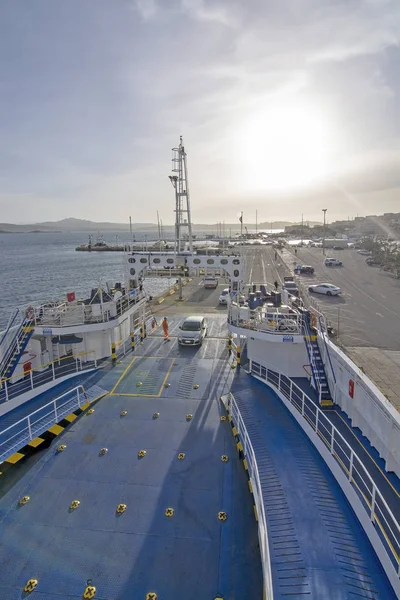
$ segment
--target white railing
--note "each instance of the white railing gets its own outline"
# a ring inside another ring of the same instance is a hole
[[[41,305],[33,309],[34,317],[34,324],[38,326],[61,327],[76,325],[80,325],[92,323],[107,322],[122,315],[129,309],[145,297],[144,291],[138,288],[125,293],[119,298],[108,301],[104,300],[104,303],[99,303],[85,304],[81,301],[65,302],[54,302]]]
[[[250,438],[240,412],[233,395],[229,393],[221,397],[221,399],[232,418],[234,424],[237,429],[243,448],[243,452],[247,462],[249,474],[253,492],[254,500],[257,512],[259,541],[263,574],[264,592],[264,596],[265,600],[273,600],[273,595],[272,578],[270,557],[266,519],[262,493],[257,463],[253,447],[251,443]]]
[[[229,307],[228,312],[228,323],[234,326],[261,332],[284,335],[288,334],[293,335],[302,334],[302,315],[297,313],[285,312],[280,312],[279,309],[270,309],[266,307],[258,307],[254,309],[247,307],[239,307],[236,303],[232,303]]]
[[[31,369],[25,374],[18,374],[6,379],[0,380],[0,402],[6,402],[16,397],[62,377],[97,368],[97,362],[95,350],[89,352],[71,356],[65,356],[58,359]]]
[[[322,440],[345,473],[350,483],[356,491],[363,506],[380,537],[399,578],[400,578],[400,526],[376,484],[360,459],[345,439],[324,413],[290,378],[255,361],[251,361],[251,372],[275,387],[286,397]]]
[[[87,403],[86,395],[83,386],[78,386],[73,389],[63,394],[39,409],[3,430],[0,429],[0,464],[17,451],[44,432],[80,407]]]

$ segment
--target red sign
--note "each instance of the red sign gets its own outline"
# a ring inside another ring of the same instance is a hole
[[[350,379],[349,382],[349,388],[348,393],[349,391],[349,396],[352,398],[354,398],[354,380]]]
[[[75,299],[75,292],[70,292],[68,293],[67,294],[67,298],[68,302],[73,302]]]

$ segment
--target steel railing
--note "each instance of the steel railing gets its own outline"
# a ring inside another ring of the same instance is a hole
[[[266,518],[260,479],[255,453],[249,435],[233,394],[229,393],[221,397],[221,399],[230,415],[237,430],[243,447],[243,451],[248,467],[248,472],[252,486],[258,521],[258,532],[263,575],[264,591],[264,596],[265,600],[273,600],[273,593],[271,565]]]
[[[85,353],[80,353],[76,355],[62,357],[45,364],[35,367],[23,374],[14,375],[9,378],[0,380],[0,402],[7,401],[24,393],[37,388],[51,381],[55,381],[61,377],[95,368],[97,367],[96,351],[92,351]],[[85,362],[82,361],[85,356]],[[93,358],[89,359],[92,354]]]
[[[251,372],[275,387],[285,396],[308,423],[324,443],[345,473],[350,483],[355,490],[363,506],[380,537],[399,578],[400,578],[400,526],[375,482],[360,459],[342,435],[310,397],[301,390],[290,378],[255,361],[251,361]]]
[[[0,431],[0,464],[9,457],[21,448],[56,424],[79,408],[87,403],[87,398],[83,386],[78,386],[73,389],[61,395],[42,407],[15,423]]]

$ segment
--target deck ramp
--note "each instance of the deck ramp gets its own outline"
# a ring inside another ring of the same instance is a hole
[[[88,582],[96,587],[96,600],[117,600],[145,599],[148,593],[155,592],[160,600],[208,600],[219,596],[238,600],[262,597],[262,577],[256,524],[245,473],[237,456],[231,433],[220,419],[221,408],[217,393],[226,375],[226,350],[217,339],[208,339],[201,349],[179,349],[175,341],[165,342],[156,336],[149,338],[131,355],[115,367],[119,376],[109,394],[94,405],[94,412],[77,418],[36,464],[0,499],[0,562],[3,574],[0,583],[1,600],[15,600],[29,579],[36,578],[39,583],[31,598],[42,600],[58,597],[80,599]],[[26,494],[31,499],[23,506],[18,506],[19,499]],[[126,504],[126,511],[118,516],[116,509],[119,504]],[[228,520],[218,520],[218,511],[227,511]],[[80,500],[79,508],[68,510],[72,500]],[[167,508],[175,509],[172,518],[164,515]],[[147,450],[144,457],[138,458],[139,450]],[[220,459],[226,453],[230,458],[227,463]],[[59,443],[67,447],[57,454]]]
[[[315,448],[274,392],[243,372],[235,378],[232,390],[251,438],[258,464],[267,520],[275,600],[286,600],[290,598],[346,600],[395,600],[395,595],[364,532],[336,482]]]

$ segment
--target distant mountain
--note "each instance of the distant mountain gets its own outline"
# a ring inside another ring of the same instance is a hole
[[[129,223],[94,222],[89,220],[72,218],[66,218],[61,220],[29,224],[20,224],[0,223],[0,232],[5,233],[32,232],[97,232],[104,233],[108,231],[129,231]],[[258,224],[258,230],[282,229],[286,226],[296,224],[288,221],[274,221],[272,222],[262,222]],[[153,231],[157,231],[157,223],[132,223],[132,230],[136,232]],[[193,224],[193,228],[195,232],[217,232],[217,224],[199,224]],[[240,222],[233,223],[224,223],[225,231],[240,231]],[[244,223],[242,226],[252,230],[256,227],[255,223]],[[163,225],[163,229],[166,231],[172,231],[175,225]],[[306,222],[311,225],[318,224],[317,222]]]

